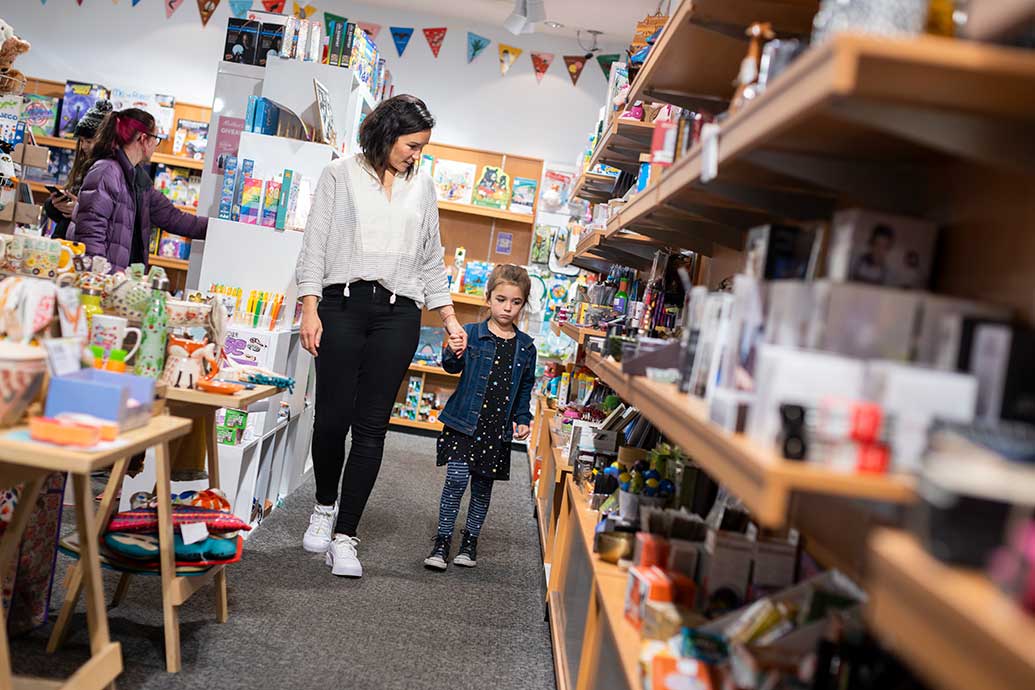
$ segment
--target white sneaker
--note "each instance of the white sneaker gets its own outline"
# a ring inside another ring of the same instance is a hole
[[[317,504],[310,518],[310,523],[303,537],[303,547],[306,551],[316,553],[325,553],[331,545],[334,523],[336,518],[337,506],[325,506]]]
[[[335,534],[334,539],[326,553],[326,565],[331,566],[333,575],[357,578],[362,577],[362,567],[357,555],[356,547],[359,543],[359,539],[342,534]]]

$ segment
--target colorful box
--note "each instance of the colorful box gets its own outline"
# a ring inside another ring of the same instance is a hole
[[[262,206],[261,225],[265,227],[275,228],[277,223],[280,199],[282,186],[280,182],[271,181],[266,182],[265,187]]]

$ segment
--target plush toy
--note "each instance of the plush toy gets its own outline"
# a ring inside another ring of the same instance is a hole
[[[20,55],[29,51],[31,47],[30,43],[16,36],[12,27],[0,17],[0,94],[21,94],[24,90],[26,82],[25,76],[18,70],[13,67],[15,59]]]

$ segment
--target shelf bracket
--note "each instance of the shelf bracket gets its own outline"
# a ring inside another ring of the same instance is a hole
[[[724,181],[720,179],[704,184],[698,183],[697,188],[721,197],[750,207],[759,211],[767,211],[781,218],[803,221],[830,217],[836,208],[835,200],[797,192],[760,189],[749,185]]]

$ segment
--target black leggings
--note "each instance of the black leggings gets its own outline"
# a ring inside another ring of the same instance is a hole
[[[326,287],[318,311],[324,328],[316,364],[316,399],[314,433],[312,445],[317,502],[328,507],[338,498],[338,482],[341,477],[339,509],[335,532],[355,536],[358,524],[380,469],[385,439],[394,402],[419,341],[421,310],[412,300],[397,295],[395,305],[389,303],[390,294],[380,284],[362,281],[350,284],[350,297],[343,297],[342,285]],[[351,427],[352,433],[351,451],[345,464],[345,439]]]

